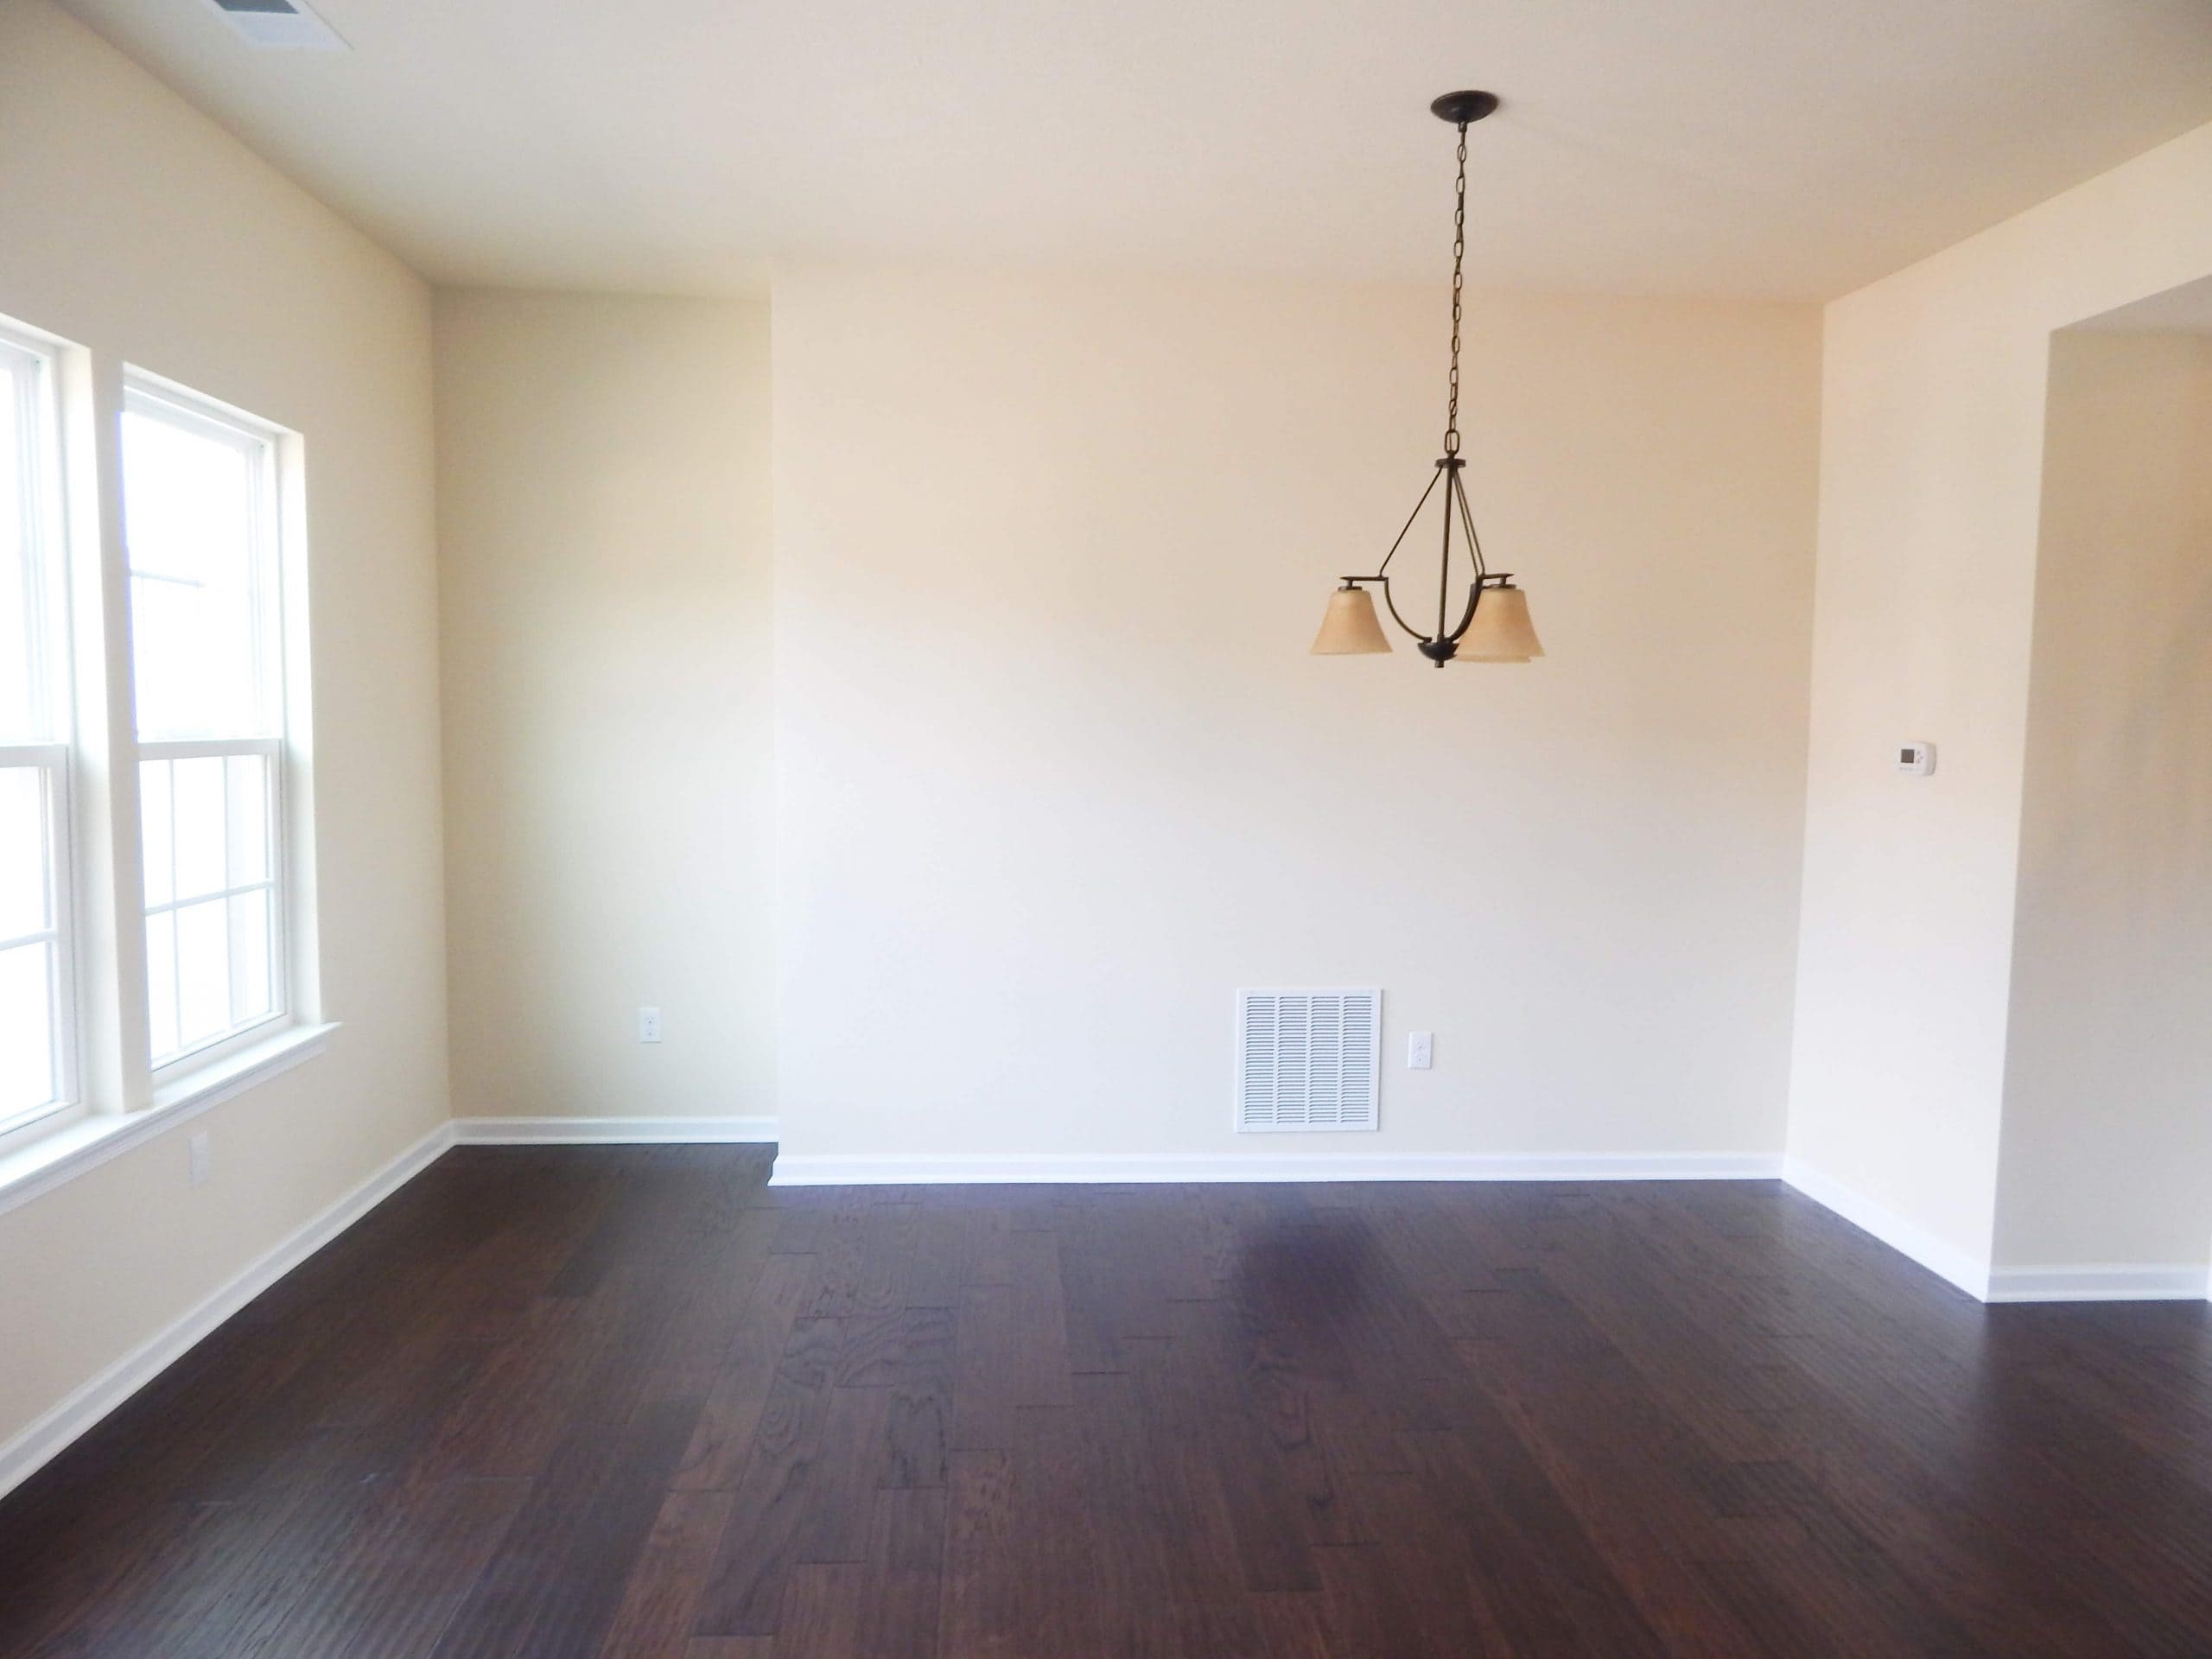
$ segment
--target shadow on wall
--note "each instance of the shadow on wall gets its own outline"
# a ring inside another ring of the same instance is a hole
[[[1996,1252],[1999,1268],[2054,1262],[2195,1265],[2201,1278],[2212,1237],[2212,278],[2052,334]]]

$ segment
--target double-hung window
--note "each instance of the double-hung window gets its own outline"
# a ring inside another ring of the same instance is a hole
[[[312,804],[306,753],[307,681],[300,437],[103,355],[0,317],[0,1194],[130,1145],[127,1129],[259,1080],[318,1052],[332,1027],[321,1020],[314,960]]]
[[[75,1092],[69,803],[70,695],[54,358],[41,341],[0,326],[0,1137],[73,1103]]]
[[[150,1058],[157,1081],[164,1072],[239,1044],[288,1014],[283,854],[285,702],[276,433],[173,389],[134,378],[125,385],[121,453],[131,656],[139,760]]]

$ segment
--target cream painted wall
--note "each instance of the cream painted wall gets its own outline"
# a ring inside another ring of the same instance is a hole
[[[1818,358],[1816,317],[1807,308],[1484,294],[1469,321],[1471,488],[1495,563],[1523,574],[1550,656],[1531,667],[1433,669],[1414,656],[1320,660],[1304,654],[1334,576],[1379,560],[1437,452],[1443,318],[1434,290],[994,276],[893,267],[779,270],[774,284],[782,1126],[785,1156],[1114,1153],[1196,1155],[1779,1151],[1802,806]],[[1388,1000],[1382,1131],[1375,1136],[1237,1136],[1230,1131],[1232,994],[1240,984],[1379,983]],[[1436,1032],[1433,1071],[1400,1067],[1408,1028]]]
[[[2050,331],[2212,271],[2212,126],[2189,135],[1827,308],[1825,318],[1819,541],[1804,879],[1788,1142],[1796,1166],[1839,1185],[1892,1233],[1969,1275],[1989,1263],[1995,1219],[2044,433],[2044,398]],[[1939,772],[1927,780],[1900,777],[1891,766],[1893,746],[1911,738],[1939,744]]]
[[[232,1280],[250,1262],[448,1118],[437,732],[429,295],[421,281],[47,0],[11,0],[0,9],[0,311],[296,428],[306,435],[322,995],[327,1015],[344,1023],[325,1054],[198,1117],[213,1138],[214,1179],[189,1189],[181,1134],[162,1136],[0,1218],[0,1445],[67,1393]]]
[[[2052,338],[2018,910],[1995,1253],[1999,1267],[2102,1263],[2202,1264],[2212,1249],[2212,335],[2066,331]]]
[[[766,1116],[773,1113],[774,1007],[766,305],[445,290],[436,301],[449,947],[457,1116]],[[663,1009],[663,1042],[637,1041],[636,1009]]]

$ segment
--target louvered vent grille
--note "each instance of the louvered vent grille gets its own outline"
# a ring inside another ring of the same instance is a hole
[[[345,41],[302,0],[208,0],[209,5],[249,43],[257,47],[341,51],[347,49]]]
[[[1241,990],[1238,995],[1239,1051],[1237,1128],[1247,1131],[1369,1130],[1377,1126],[1381,991],[1375,988]]]

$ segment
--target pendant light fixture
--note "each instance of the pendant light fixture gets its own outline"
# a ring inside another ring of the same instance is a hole
[[[1313,654],[1370,654],[1392,650],[1365,584],[1378,585],[1395,622],[1418,642],[1419,650],[1440,668],[1451,660],[1522,664],[1544,653],[1529,620],[1526,595],[1505,573],[1491,573],[1486,567],[1461,478],[1465,467],[1458,425],[1465,246],[1467,129],[1497,109],[1499,99],[1485,91],[1461,91],[1438,98],[1431,111],[1458,129],[1447,418],[1441,455],[1431,480],[1379,568],[1372,575],[1348,575],[1331,595]],[[1434,630],[1426,634],[1406,620],[1392,598],[1389,567],[1440,484],[1443,485],[1443,523]],[[1453,621],[1453,528],[1455,518],[1463,531],[1461,554],[1471,575],[1464,608]]]

